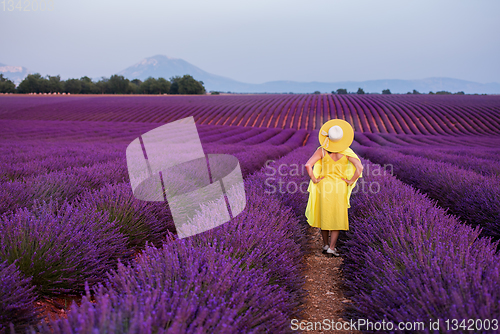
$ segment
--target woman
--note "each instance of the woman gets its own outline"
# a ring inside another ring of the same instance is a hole
[[[306,168],[311,180],[308,188],[309,196],[305,214],[310,225],[321,229],[324,246],[322,251],[329,256],[340,256],[335,247],[340,231],[349,229],[347,211],[350,206],[350,195],[357,182],[358,177],[362,177],[363,167],[359,158],[349,147],[354,139],[354,131],[349,123],[340,119],[334,119],[324,123],[319,132],[319,138],[320,146],[306,163]],[[329,233],[331,237],[328,241]]]

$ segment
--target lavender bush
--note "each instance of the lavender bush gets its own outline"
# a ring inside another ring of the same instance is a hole
[[[30,285],[30,278],[24,278],[17,268],[15,262],[9,265],[6,260],[0,263],[0,333],[7,333],[7,328],[13,327],[15,329],[20,330],[25,329],[28,325],[37,323],[40,319],[41,310],[34,306],[36,296],[33,292],[34,286]]]
[[[288,320],[282,309],[286,309],[288,301],[279,286],[266,284],[269,279],[263,271],[256,269],[240,269],[244,261],[234,259],[217,252],[211,247],[193,249],[188,240],[178,241],[164,245],[160,250],[149,245],[141,256],[128,267],[120,263],[116,271],[111,271],[105,284],[100,284],[93,289],[94,293],[95,303],[90,302],[90,290],[84,298],[80,306],[73,303],[67,319],[59,319],[50,323],[52,330],[46,323],[38,327],[41,333],[66,333],[71,330],[86,333],[102,332],[113,333],[282,333],[290,332]]]
[[[86,189],[73,201],[73,205],[85,210],[98,212],[101,211],[106,212],[110,223],[114,221],[119,228],[119,232],[127,236],[128,240],[128,247],[137,248],[142,248],[147,241],[161,247],[161,242],[165,237],[168,230],[175,232],[175,227],[172,217],[169,213],[167,204],[160,202],[148,202],[139,200],[134,197],[129,183],[118,183],[116,184],[108,184],[96,191]]]
[[[193,236],[193,244],[197,247],[213,246],[219,252],[240,260],[245,268],[258,268],[267,272],[269,279],[269,284],[278,284],[286,289],[289,301],[286,314],[294,314],[304,297],[302,286],[304,282],[304,277],[298,274],[304,270],[302,260],[306,240],[303,226],[294,214],[291,208],[285,205],[276,197],[265,194],[263,186],[256,177],[251,177],[245,181],[247,203],[244,211],[238,216],[229,222],[215,228],[204,233]]]
[[[25,208],[18,210],[14,213],[2,216],[0,220],[0,261],[17,262],[18,269],[27,277],[32,277],[31,283],[36,286],[36,291],[42,295],[76,294],[83,291],[86,280],[94,284],[102,279],[104,273],[115,266],[118,258],[128,259],[132,254],[127,248],[127,238],[118,231],[118,226],[114,221],[110,222],[107,213],[72,206],[66,203],[59,209],[54,202],[35,203],[32,212]]]
[[[449,163],[433,161],[424,158],[404,155],[393,150],[378,148],[358,146],[357,150],[366,158],[380,164],[391,164],[395,173],[399,179],[419,189],[437,201],[440,206],[448,208],[450,213],[455,214],[464,221],[482,227],[482,235],[500,238],[499,224],[500,220],[500,197],[499,178],[483,176],[472,171],[462,169]]]
[[[500,292],[498,288],[500,268],[500,255],[496,250],[498,242],[493,243],[487,238],[479,238],[480,230],[463,224],[416,190],[389,175],[367,175],[365,182],[377,182],[380,186],[380,192],[362,192],[353,198],[352,209],[349,213],[352,227],[348,233],[342,251],[345,255],[343,271],[358,316],[373,321],[425,321],[442,319],[440,331],[445,333],[444,319],[498,319],[500,315]],[[427,326],[425,333],[432,333]]]
[[[419,147],[408,147],[404,148],[398,148],[397,151],[406,155],[411,155],[436,161],[449,163],[466,170],[470,170],[486,176],[500,177],[500,166],[497,159],[497,161],[479,158],[472,155],[455,153],[455,154],[444,153],[440,152],[436,149],[432,149]],[[454,152],[462,150],[458,149]]]
[[[300,306],[304,293],[302,268],[304,234],[300,223],[290,209],[283,205],[278,197],[266,194],[264,185],[257,176],[261,171],[245,179],[247,203],[244,211],[233,220],[208,232],[185,239],[166,242],[160,250],[149,245],[139,258],[134,260],[127,266],[119,264],[117,271],[110,271],[107,282],[93,287],[96,303],[90,303],[90,291],[80,306],[73,305],[67,319],[60,319],[49,324],[41,324],[39,328],[42,332],[50,332],[50,325],[56,333],[78,329],[82,332],[102,331],[115,332],[167,333],[182,332],[254,332],[285,333],[290,332],[289,319],[300,311]]]

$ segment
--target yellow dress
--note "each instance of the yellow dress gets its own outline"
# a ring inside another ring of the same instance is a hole
[[[308,222],[311,226],[320,228],[324,230],[348,230],[349,228],[347,211],[350,206],[350,195],[357,182],[357,180],[350,186],[341,178],[351,179],[355,172],[356,168],[348,159],[349,156],[359,159],[357,155],[349,148],[339,153],[344,155],[336,161],[325,151],[324,156],[316,162],[313,168],[313,173],[317,178],[324,176],[324,178],[316,184],[310,180],[308,189],[309,197],[305,213]]]

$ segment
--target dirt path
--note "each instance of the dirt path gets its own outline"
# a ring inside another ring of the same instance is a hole
[[[342,286],[342,274],[340,268],[342,261],[342,257],[328,257],[322,253],[322,248],[323,244],[319,228],[309,227],[309,232],[311,236],[310,253],[306,255],[306,282],[304,286],[308,293],[305,303],[303,314],[299,319],[302,323],[302,332],[315,334],[324,333],[361,333],[357,331],[345,330],[336,330],[334,327],[329,329],[322,324],[321,331],[318,326],[314,331],[314,322],[320,322],[324,324],[324,320],[327,319],[330,326],[335,326],[337,322],[349,321],[349,319],[343,319],[342,317],[346,303],[351,302],[344,297]]]

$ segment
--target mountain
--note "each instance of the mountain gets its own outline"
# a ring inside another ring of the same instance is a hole
[[[20,66],[11,66],[3,64],[0,63],[0,73],[2,73],[4,77],[9,79],[13,81],[16,85],[17,86],[27,75],[31,73],[27,68]]]
[[[166,79],[176,75],[182,76],[186,74],[190,74],[197,80],[203,81],[204,85],[207,90],[245,92],[254,89],[258,87],[253,88],[252,86],[260,86],[250,84],[242,83],[229,78],[209,73],[181,59],[168,57],[163,55],[157,55],[152,57],[146,58],[135,64],[117,73],[119,75],[123,75],[125,78],[145,80],[150,76],[155,78],[162,77]]]
[[[229,78],[209,73],[181,59],[168,57],[163,55],[158,55],[146,58],[118,73],[129,79],[137,78],[143,80],[150,76],[157,78],[162,77],[168,79],[175,75],[191,74],[196,80],[203,81],[207,91],[217,91],[243,93],[313,93],[314,91],[327,92],[335,91],[339,88],[344,88],[351,92],[356,92],[360,86],[366,93],[380,93],[385,89],[390,89],[392,93],[403,93],[412,92],[414,89],[422,93],[442,91],[457,92],[462,91],[469,94],[477,93],[500,94],[500,83],[491,83],[485,84],[450,78],[429,78],[417,80],[400,80],[396,79],[361,81],[321,82],[271,81],[260,84],[252,84],[240,82]]]

